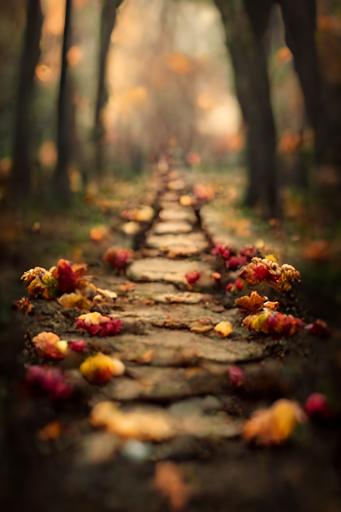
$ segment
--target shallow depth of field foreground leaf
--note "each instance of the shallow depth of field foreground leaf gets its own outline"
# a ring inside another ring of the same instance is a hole
[[[100,402],[91,410],[90,421],[93,426],[105,428],[105,430],[125,439],[135,439],[143,441],[162,441],[171,438],[176,434],[172,424],[168,419],[167,415],[159,412],[138,410],[132,411],[122,411],[114,404],[110,402]]]
[[[262,410],[256,411],[244,425],[243,434],[244,439],[250,442],[254,442],[260,445],[273,445],[280,444],[287,440],[293,433],[297,425],[303,422],[305,418],[304,413],[298,403],[290,400],[281,399],[275,402],[270,408]]]
[[[184,510],[191,494],[190,487],[185,483],[183,475],[178,466],[171,462],[159,462],[155,467],[154,485],[158,490],[162,494],[168,498],[170,508],[173,512]]]

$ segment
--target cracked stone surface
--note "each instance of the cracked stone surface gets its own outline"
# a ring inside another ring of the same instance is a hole
[[[191,223],[195,223],[197,219],[193,211],[187,208],[184,208],[180,206],[176,208],[166,208],[162,209],[159,214],[159,218],[163,221],[169,221],[173,222],[178,221],[185,221]]]
[[[156,258],[146,258],[142,260],[135,260],[130,266],[127,272],[129,278],[136,281],[163,281],[176,284],[186,284],[185,273],[192,271],[199,271],[203,276],[207,276],[207,282],[212,270],[211,268],[207,263],[199,261],[183,260],[175,260],[158,257]]]
[[[162,251],[182,252],[189,255],[199,254],[200,253],[208,248],[208,242],[205,237],[201,232],[191,232],[186,237],[180,234],[160,235],[150,235],[147,237],[146,244],[148,247],[155,248]]]
[[[181,234],[188,233],[192,231],[192,226],[187,222],[183,222],[179,221],[177,222],[173,221],[175,222],[160,222],[155,224],[152,232],[157,235],[172,234]]]

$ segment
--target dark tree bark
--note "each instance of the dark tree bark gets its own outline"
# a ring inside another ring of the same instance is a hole
[[[123,0],[102,0],[102,5],[100,31],[100,36],[98,58],[98,73],[97,90],[95,110],[94,127],[95,155],[95,164],[97,172],[101,173],[103,169],[104,159],[104,152],[103,137],[105,133],[102,116],[102,112],[108,100],[108,95],[106,83],[106,77],[107,63],[112,31],[113,31],[116,19],[116,12]]]
[[[69,164],[72,158],[73,146],[71,133],[70,129],[73,125],[74,119],[74,106],[71,93],[72,87],[68,71],[68,66],[67,55],[71,45],[71,41],[72,29],[71,25],[72,19],[72,0],[66,0],[64,33],[63,38],[62,56],[60,82],[59,88],[58,107],[57,141],[58,159],[54,175],[54,184],[56,196],[61,202],[66,203],[70,201],[71,194],[68,173]]]
[[[214,0],[221,14],[226,34],[226,41],[234,70],[236,91],[237,97],[239,101],[246,129],[247,145],[247,158],[249,178],[245,204],[250,207],[257,207],[266,216],[278,216],[280,211],[276,151],[276,135],[270,93],[270,86],[268,77],[266,47],[264,39],[272,2],[271,0],[260,0],[256,2],[252,0]]]
[[[26,17],[26,26],[21,57],[19,76],[19,84],[17,96],[14,134],[13,157],[11,188],[12,197],[21,197],[25,196],[29,193],[31,186],[32,162],[31,155],[32,137],[32,118],[31,120],[32,101],[34,94],[34,78],[36,66],[39,62],[40,52],[40,43],[43,20],[40,0],[27,0]]]
[[[316,26],[316,9],[315,0],[277,0],[281,8],[285,29],[286,42],[294,57],[294,64],[301,86],[303,93],[307,115],[315,134],[315,148],[317,161],[323,160],[326,149],[326,132],[327,128],[323,97],[323,89],[320,74],[316,44],[315,40]]]

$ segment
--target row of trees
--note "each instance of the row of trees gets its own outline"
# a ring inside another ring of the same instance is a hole
[[[266,215],[277,216],[280,212],[280,206],[278,176],[278,165],[276,151],[276,132],[271,100],[270,80],[268,74],[268,47],[266,38],[270,15],[275,3],[279,5],[284,23],[286,43],[293,56],[295,68],[303,94],[307,116],[314,132],[315,142],[315,159],[317,163],[333,160],[337,154],[337,149],[327,145],[328,133],[332,128],[328,126],[322,82],[320,74],[315,38],[316,32],[316,0],[214,0],[222,18],[225,29],[227,46],[234,70],[236,93],[239,101],[246,128],[249,183],[245,202],[248,207],[260,207]]]
[[[315,157],[317,162],[322,162],[329,158],[326,142],[329,132],[315,40],[316,22],[316,0],[213,0],[221,16],[225,30],[227,47],[234,73],[236,93],[246,129],[247,147],[248,188],[245,201],[247,206],[260,208],[268,217],[280,214],[275,122],[271,101],[271,88],[268,73],[268,45],[267,36],[270,17],[275,3],[279,4],[285,28],[286,42],[294,57],[294,63],[304,97],[307,115],[315,134]],[[40,44],[44,19],[40,0],[26,0],[26,25],[21,58],[14,135],[11,191],[13,196],[24,197],[30,189],[33,161],[31,154],[32,114],[32,100],[34,95],[35,71],[40,59]],[[60,74],[56,136],[58,158],[53,177],[53,192],[60,200],[67,202],[70,198],[68,170],[77,149],[76,120],[73,80],[69,68],[67,55],[73,43],[72,17],[74,0],[65,0],[65,17]],[[97,80],[92,139],[95,147],[93,165],[98,174],[103,167],[104,142],[105,128],[102,114],[107,101],[106,72],[109,47],[118,9],[123,0],[101,0],[101,9],[97,65]],[[160,19],[160,32],[165,31],[164,20]],[[155,96],[153,100],[158,110],[160,99]],[[183,89],[186,98],[191,91]],[[190,145],[190,140],[179,141]],[[192,113],[187,111],[183,114],[187,117]],[[332,157],[337,153],[331,148]],[[195,88],[192,82],[192,96]],[[163,4],[169,7],[168,0]],[[161,12],[169,12],[166,8]]]
[[[42,9],[41,0],[26,0],[26,23],[20,65],[13,143],[13,161],[11,177],[11,195],[16,199],[26,197],[30,190],[33,166],[32,147],[32,107],[35,88],[35,71],[40,59],[40,45],[44,18]],[[76,145],[75,131],[71,129],[75,123],[75,110],[72,78],[69,68],[67,56],[73,41],[72,25],[73,7],[73,0],[65,0],[65,17],[62,50],[58,101],[56,136],[58,158],[53,177],[53,193],[62,202],[67,203],[70,199],[70,189],[68,173],[69,165],[73,158]],[[104,128],[101,114],[108,98],[106,87],[106,66],[111,34],[115,24],[116,12],[123,0],[102,0],[100,36],[98,55],[97,85],[96,106],[94,115],[93,138],[96,149],[96,160],[94,165],[101,169],[102,142],[104,133]]]

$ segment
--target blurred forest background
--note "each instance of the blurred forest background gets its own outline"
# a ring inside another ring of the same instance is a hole
[[[55,224],[44,234],[58,233],[66,240],[65,207],[70,208],[69,223],[74,221],[91,224],[99,218],[92,208],[99,191],[120,195],[119,183],[128,182],[132,191],[148,165],[172,147],[199,177],[210,176],[221,186],[221,193],[234,187],[234,193],[229,194],[240,212],[239,227],[258,222],[260,237],[271,231],[271,237],[281,241],[290,257],[304,259],[315,287],[335,288],[341,283],[339,199],[340,195],[341,99],[341,7],[337,0],[298,1],[284,0],[64,0],[0,0],[0,188],[2,241],[6,247],[2,256],[7,265],[17,266],[26,238],[22,234],[41,232],[42,221],[57,215],[64,228],[59,231]],[[340,293],[333,294],[336,305],[341,302]]]

